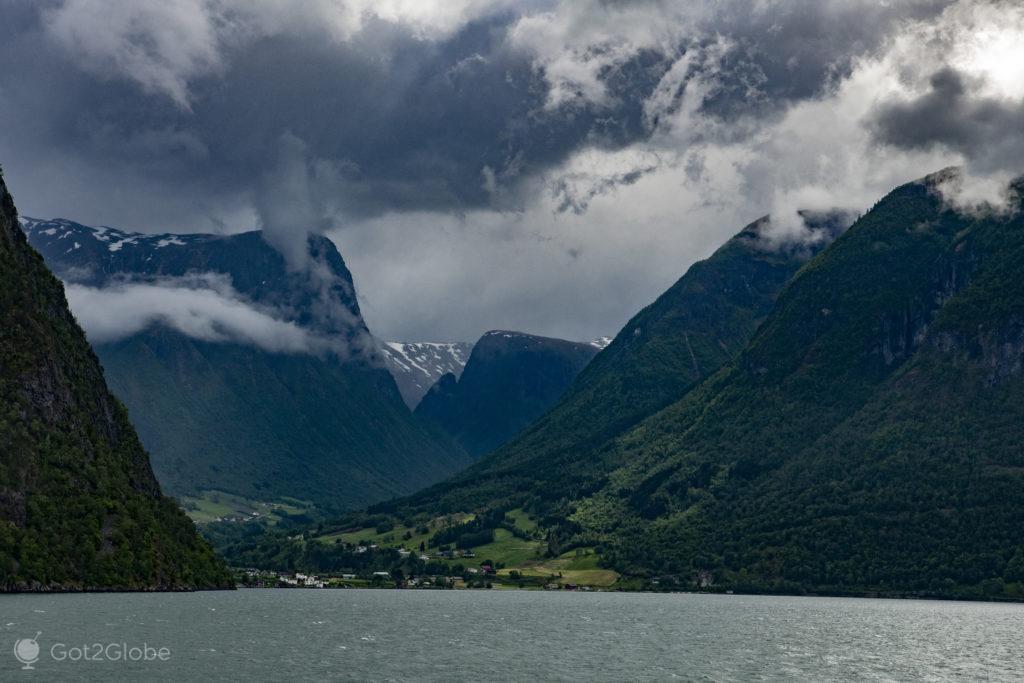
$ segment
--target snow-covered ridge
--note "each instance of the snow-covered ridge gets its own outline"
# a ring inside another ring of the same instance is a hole
[[[69,246],[65,253],[81,248],[91,240],[99,243],[112,253],[127,248],[161,249],[170,246],[186,246],[189,242],[212,237],[208,235],[170,234],[172,233],[150,234],[130,232],[104,226],[93,227],[82,225],[66,219],[41,219],[24,216],[18,218],[23,230],[34,235],[37,242],[45,237],[45,242],[52,243],[61,240],[69,240]]]
[[[612,337],[602,336],[587,343],[597,348],[602,350],[610,344],[613,339]]]
[[[433,384],[445,374],[450,373],[460,376],[468,360],[473,347],[473,343],[463,342],[402,342],[390,341],[382,344],[382,351],[388,368],[395,379],[404,400],[410,408],[414,408]]]

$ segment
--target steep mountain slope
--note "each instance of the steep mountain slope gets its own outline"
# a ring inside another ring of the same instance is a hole
[[[601,538],[612,564],[632,574],[660,573],[688,586],[698,582],[763,590],[875,591],[940,595],[1024,594],[1024,448],[1024,375],[1024,221],[1019,210],[1011,216],[960,214],[945,205],[935,187],[948,173],[896,189],[799,274],[738,361],[672,407],[639,426],[615,445],[616,459],[624,464],[594,496],[563,506],[582,537]]]
[[[175,503],[163,495],[122,405],[107,390],[99,363],[69,311],[60,281],[51,275],[20,229],[13,201],[0,176],[0,590],[213,588],[230,586],[230,576]]]
[[[380,346],[387,366],[395,380],[403,398],[410,410],[414,410],[428,390],[444,375],[451,374],[457,379],[460,377],[473,347],[473,343],[463,342],[402,342],[389,341]]]
[[[124,400],[151,455],[158,479],[178,495],[218,489],[261,500],[295,497],[328,509],[348,509],[414,491],[460,469],[469,458],[439,430],[421,423],[408,412],[360,314],[351,276],[334,244],[322,237],[309,238],[309,268],[289,268],[281,255],[254,232],[228,236],[198,235],[142,235],[106,228],[92,228],[64,220],[25,220],[27,234],[57,273],[68,281],[77,316],[96,317],[95,309],[118,308],[143,287],[156,313],[134,311],[139,329],[127,337],[94,340],[113,390]],[[167,303],[186,296],[180,308]],[[134,323],[126,313],[121,327]]]
[[[847,225],[841,216],[806,216],[813,238],[804,243],[774,244],[763,235],[770,225],[766,218],[749,225],[704,261],[695,263],[682,278],[648,307],[639,312],[577,377],[558,404],[513,441],[450,480],[405,500],[377,507],[381,510],[416,509],[455,511],[487,506],[512,506],[547,499],[575,498],[598,487],[616,464],[615,459],[604,460],[604,444],[650,415],[672,403],[739,353],[774,304],[775,297],[797,269]]]
[[[474,347],[461,378],[451,374],[444,375],[429,391],[415,411],[417,415],[438,425],[446,431],[473,456],[483,455],[506,442],[555,404],[575,377],[598,352],[598,346],[588,343],[579,343],[507,331],[491,331],[482,336]]]

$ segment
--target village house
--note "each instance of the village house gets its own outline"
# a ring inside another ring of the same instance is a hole
[[[302,586],[313,588],[324,588],[324,582],[315,575],[307,575],[297,574],[296,578]]]

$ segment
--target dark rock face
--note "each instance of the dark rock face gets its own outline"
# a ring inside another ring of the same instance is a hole
[[[175,503],[164,497],[122,405],[108,392],[101,367],[68,308],[61,285],[30,246],[20,226],[12,198],[0,178],[0,588],[5,590],[172,589],[230,587],[229,574]]]
[[[103,227],[95,228],[64,219],[46,220],[24,218],[21,224],[31,243],[43,256],[50,268],[65,281],[92,287],[102,287],[123,281],[160,283],[162,279],[211,274],[225,276],[235,292],[252,304],[286,318],[304,328],[348,342],[344,352],[372,359],[375,349],[360,311],[351,274],[333,243],[319,234],[308,237],[308,267],[298,269],[290,268],[281,254],[264,241],[261,232],[255,231],[233,235],[173,234],[147,235]]]
[[[571,342],[508,331],[492,331],[484,335],[475,345],[461,377],[446,373],[430,390],[416,409],[416,415],[441,426],[472,455],[480,456],[507,442],[556,403],[576,376],[600,350],[595,344]]]

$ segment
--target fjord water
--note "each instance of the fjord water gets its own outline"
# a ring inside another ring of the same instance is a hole
[[[1024,676],[1024,659],[1020,636],[1024,629],[1024,605],[956,602],[736,596],[476,591],[308,590],[243,590],[182,594],[0,595],[0,621],[4,639],[0,670],[1,680],[247,680],[752,680],[1013,680]],[[14,654],[14,643],[39,633],[39,660],[26,672]],[[168,648],[166,661],[110,661],[121,652],[145,644],[154,650]],[[67,661],[83,645],[92,654],[108,650],[111,659]]]

